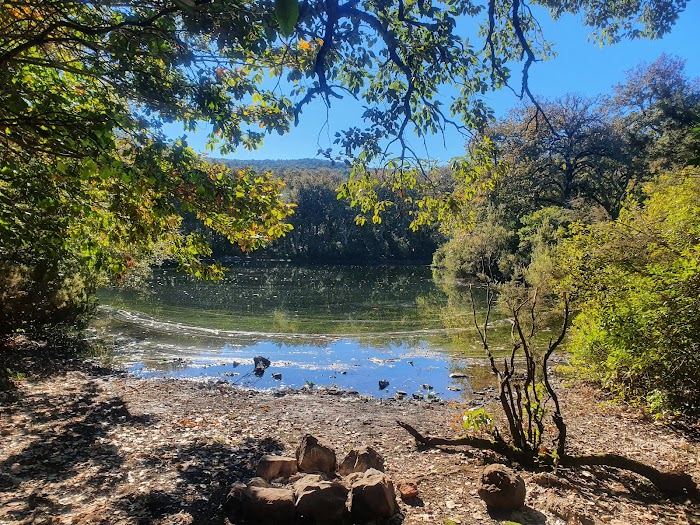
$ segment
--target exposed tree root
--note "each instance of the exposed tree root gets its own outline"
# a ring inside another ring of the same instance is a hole
[[[561,459],[560,464],[566,466],[609,466],[633,472],[648,479],[661,491],[668,494],[680,494],[697,495],[697,487],[691,476],[684,472],[664,472],[648,465],[616,454],[604,453],[606,454],[578,455],[564,455]]]
[[[557,460],[559,465],[572,467],[587,466],[607,466],[633,472],[649,480],[661,491],[670,495],[683,495],[698,496],[698,487],[689,474],[682,472],[664,472],[648,465],[619,455],[612,454],[574,455],[565,454]],[[427,436],[423,435],[410,425],[404,422],[396,422],[416,439],[421,444],[428,447],[443,446],[469,446],[475,448],[494,451],[510,459],[526,465],[535,464],[535,458],[515,448],[501,440],[492,441],[487,439],[468,436],[456,439]],[[554,464],[556,460],[553,456],[538,457],[540,463]]]

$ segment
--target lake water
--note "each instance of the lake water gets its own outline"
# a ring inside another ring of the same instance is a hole
[[[435,279],[427,266],[350,267],[346,266],[301,266],[282,263],[242,263],[230,268],[222,282],[204,282],[170,270],[158,270],[139,290],[103,290],[100,294],[101,307],[93,328],[97,336],[107,343],[113,363],[143,377],[182,377],[224,380],[240,386],[268,389],[300,388],[306,385],[353,390],[382,397],[395,396],[397,391],[446,399],[468,395],[492,383],[478,335],[473,327],[469,288]],[[495,352],[505,351],[510,325],[506,320],[496,320],[490,334]],[[269,358],[271,365],[260,378],[252,373],[254,356]],[[484,305],[483,292],[476,290],[476,305]],[[379,381],[388,381],[389,385],[380,390]]]

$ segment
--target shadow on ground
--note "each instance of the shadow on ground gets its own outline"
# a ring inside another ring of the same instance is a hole
[[[253,477],[258,459],[265,454],[280,452],[284,448],[279,441],[272,439],[244,439],[234,446],[195,439],[185,445],[148,445],[153,426],[162,423],[157,416],[132,414],[123,398],[106,394],[99,387],[99,377],[94,375],[71,381],[66,374],[66,381],[56,383],[64,391],[42,390],[30,394],[23,390],[14,400],[0,403],[0,498],[0,523],[118,523],[122,524],[171,523],[223,524],[222,504],[232,483]],[[140,444],[136,446],[115,441],[115,435],[137,436]],[[135,466],[143,466],[148,479],[135,481],[132,476]],[[62,373],[55,366],[49,374]]]

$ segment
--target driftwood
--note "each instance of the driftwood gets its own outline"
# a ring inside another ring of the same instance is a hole
[[[541,457],[542,462],[553,465],[556,461],[559,465],[572,467],[587,466],[606,466],[633,472],[647,479],[655,485],[660,491],[670,495],[683,495],[698,496],[698,487],[689,474],[682,472],[664,472],[648,465],[619,455],[606,453],[607,454],[577,455],[564,454],[557,459],[552,456],[545,456]],[[494,451],[510,459],[527,465],[533,463],[533,458],[514,448],[503,440],[492,441],[487,439],[467,436],[455,439],[425,436],[410,425],[404,422],[396,422],[417,440],[422,445],[427,447],[446,446],[469,446],[475,448]]]

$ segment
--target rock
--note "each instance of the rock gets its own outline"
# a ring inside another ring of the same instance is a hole
[[[470,377],[466,374],[462,373],[452,373],[448,376],[451,378],[466,378]]]
[[[369,469],[361,475],[356,477],[352,483],[351,504],[352,519],[356,522],[363,522],[380,518],[388,518],[394,515],[396,511],[396,505],[395,494],[392,482],[384,473],[374,469]]]
[[[349,489],[340,482],[334,482],[323,480],[319,475],[307,475],[296,482],[293,487],[297,514],[303,518],[310,519],[317,523],[342,523],[349,512],[348,505],[348,499]]]
[[[424,398],[423,394],[421,393],[413,393],[412,395],[413,399],[418,400],[423,400]]]
[[[425,390],[432,390],[433,388],[434,387],[428,384],[423,384],[422,387]]]
[[[452,385],[448,385],[447,388],[448,390],[457,392],[462,390],[460,387]]]
[[[224,505],[224,509],[231,522],[239,523],[241,518],[246,519],[253,523],[259,524],[282,523],[288,523],[293,521],[295,517],[294,497],[292,489],[249,486],[237,483],[232,488]]]
[[[334,474],[336,467],[336,456],[334,450],[325,442],[319,440],[308,433],[302,440],[296,451],[296,456],[298,469],[303,472],[319,472],[329,474]]]
[[[483,471],[478,486],[478,495],[489,507],[500,510],[515,510],[523,506],[526,494],[525,483],[521,476],[509,468],[499,464],[488,465]]]
[[[266,370],[271,364],[270,360],[261,356],[255,356],[254,359],[254,374],[259,377],[263,376]]]
[[[396,397],[399,399],[403,399],[407,394],[407,392],[399,390],[396,393]]]
[[[272,488],[248,487],[246,494],[248,498],[246,510],[244,514],[257,523],[262,523],[271,521],[276,522],[288,522],[293,521],[295,513],[293,491],[286,488]]]
[[[297,473],[297,463],[296,458],[270,455],[266,455],[261,458],[255,475],[269,481],[278,478],[288,478]]]
[[[389,381],[385,380],[379,380],[379,390],[383,390],[389,386]]]
[[[267,368],[271,365],[271,361],[268,359],[264,357],[260,356],[255,356],[253,359],[255,368],[262,368],[266,369]]]
[[[384,459],[379,453],[369,446],[365,446],[357,450],[351,450],[345,458],[338,468],[338,472],[342,477],[354,472],[363,472],[371,468],[380,471],[384,471]]]
[[[596,520],[584,512],[573,507],[570,500],[551,494],[546,494],[542,503],[543,507],[554,515],[567,523],[567,525],[595,525]]]
[[[402,500],[411,500],[418,497],[419,493],[416,481],[406,480],[397,482],[396,487]]]
[[[533,475],[530,479],[530,482],[534,483],[541,486],[545,487],[566,489],[571,488],[571,484],[567,480],[560,478],[553,474],[548,472],[542,472]]]
[[[282,378],[282,374],[280,373],[273,373],[272,376],[273,379],[277,380],[281,380]]]
[[[268,482],[264,478],[260,477],[254,477],[247,483],[247,487],[268,487],[270,486]]]

